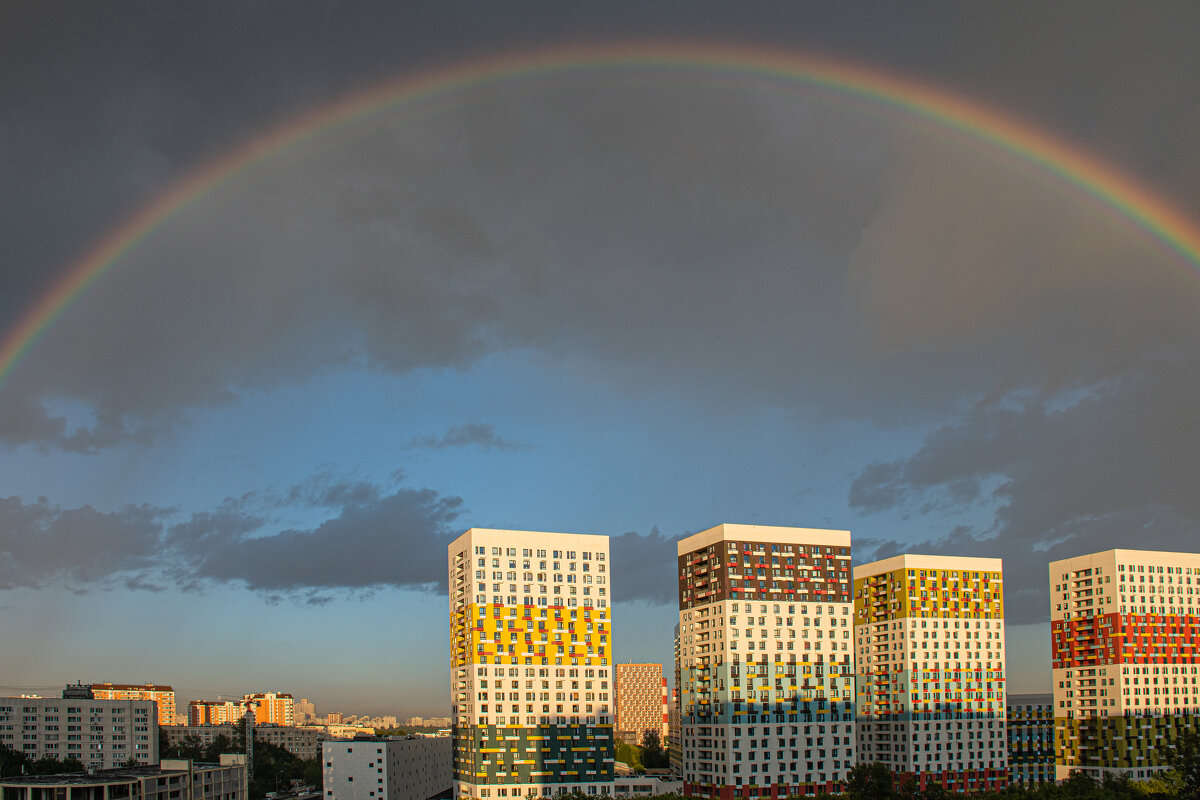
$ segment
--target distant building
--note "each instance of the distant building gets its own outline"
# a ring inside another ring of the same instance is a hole
[[[203,725],[219,725],[239,722],[246,710],[245,704],[230,701],[199,701],[190,701],[188,708],[188,725],[192,726]]]
[[[640,744],[648,731],[657,733],[661,746],[666,747],[668,704],[667,686],[661,663],[627,663],[615,665],[616,713],[616,737],[630,744]]]
[[[326,724],[331,725],[341,724],[343,721],[343,714],[340,712],[328,712],[325,718]]]
[[[177,724],[176,713],[176,694],[171,686],[149,684],[139,685],[104,683],[93,683],[90,688],[94,699],[129,700],[151,700],[157,702],[157,717],[159,726],[167,726]]]
[[[76,758],[88,769],[114,769],[133,759],[142,764],[154,764],[159,761],[157,707],[153,700],[122,700],[43,698],[0,698],[0,742],[32,759],[51,757],[61,760]]]
[[[328,736],[324,729],[316,728],[268,725],[255,725],[254,730],[255,740],[269,743],[280,747],[302,759],[317,758],[321,752],[321,744]],[[185,726],[172,726],[163,728],[168,743],[173,747],[188,738],[193,738],[206,746],[223,736],[232,741],[237,733],[238,724],[219,724],[217,725]]]
[[[1054,707],[1052,694],[1031,694],[1017,695],[1009,694],[1007,698],[1007,727],[1009,783],[1032,789],[1044,783],[1053,783],[1055,778],[1054,725]]]
[[[323,787],[327,800],[423,800],[451,792],[453,782],[452,738],[447,737],[413,737],[404,739],[393,738],[357,739],[353,741],[328,741],[323,744]]]
[[[306,698],[303,698],[296,702],[294,711],[297,724],[303,724],[312,720],[316,717],[315,705]]]
[[[248,800],[247,773],[244,755],[221,755],[221,764],[194,763],[188,760],[163,760],[160,765],[100,770],[93,772],[0,778],[0,794],[6,800],[51,800],[55,798],[69,798],[73,800],[106,800],[120,798],[135,800]]]
[[[292,695],[287,693],[266,692],[244,695],[242,703],[244,707],[254,712],[257,725],[272,724],[284,726],[292,726],[296,724],[295,719],[294,699]]]
[[[1117,549],[1051,562],[1049,567],[1052,661],[1055,725],[1056,777],[1061,780],[1077,769],[1094,778],[1123,771],[1136,780],[1149,778],[1168,767],[1160,744],[1196,727],[1200,708],[1200,590],[1200,554]]]
[[[673,629],[674,688],[672,690],[668,726],[667,750],[672,773],[677,776],[683,776],[682,753],[682,729],[680,705],[681,668],[680,649],[680,625],[676,623]]]

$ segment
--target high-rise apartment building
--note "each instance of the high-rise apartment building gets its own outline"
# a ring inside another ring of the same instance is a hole
[[[854,568],[855,649],[857,658],[858,754],[862,763],[881,762],[903,781],[914,781],[922,787],[935,780],[948,790],[973,792],[1001,788],[1008,782],[1005,704],[1005,642],[1002,563],[1000,559],[944,556],[902,555]]]
[[[103,683],[93,683],[91,687],[93,699],[126,700],[151,700],[157,703],[157,717],[159,726],[166,726],[178,724],[183,720],[176,720],[176,709],[175,692],[172,687],[152,684],[138,685]]]
[[[154,701],[68,698],[0,698],[0,743],[23,753],[31,760],[49,757],[61,760],[76,758],[88,769],[100,770],[117,768],[131,761],[144,765],[158,764],[159,758],[158,713]]]
[[[669,697],[661,663],[626,663],[615,665],[616,715],[616,736],[623,741],[633,744],[640,744],[647,732],[653,731],[658,737],[661,746],[666,749]]]
[[[678,622],[673,627],[673,650],[674,682],[671,695],[671,706],[669,712],[669,724],[667,749],[670,767],[672,774],[679,777],[683,774],[682,755],[682,726],[680,690],[681,684],[680,627]]]
[[[297,724],[303,724],[308,722],[316,717],[315,705],[306,698],[303,698],[295,703],[294,711]]]
[[[188,725],[192,726],[203,725],[217,725],[235,723],[241,720],[247,710],[242,702],[224,701],[209,701],[195,700],[189,702],[188,711]]]
[[[679,686],[684,794],[707,797],[773,797],[839,790],[854,762],[853,662],[849,531],[724,524],[681,540],[677,545],[680,613]]]
[[[538,797],[577,790],[588,795],[612,795],[614,763],[609,541],[607,536],[472,528],[448,546],[451,683],[456,797],[485,799]]]
[[[292,727],[295,723],[295,702],[292,694],[273,692],[247,694],[243,696],[242,705],[248,710],[254,712],[256,724],[271,724]]]
[[[1017,695],[1009,694],[1007,700],[1007,712],[1009,783],[1032,789],[1055,780],[1054,727],[1054,711],[1053,696],[1049,694]]]
[[[1056,774],[1060,780],[1076,769],[1097,778],[1108,772],[1125,772],[1135,779],[1144,779],[1167,767],[1160,744],[1200,724],[1200,554],[1117,549],[1050,562],[1052,662],[1055,727]]]

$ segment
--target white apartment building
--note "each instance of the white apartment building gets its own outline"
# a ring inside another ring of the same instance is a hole
[[[680,607],[677,673],[681,723],[680,747],[686,795],[706,797],[765,797],[840,791],[855,760],[850,531],[724,524],[681,540],[677,545]]]
[[[124,766],[131,758],[144,765],[158,764],[159,758],[158,715],[157,704],[152,700],[119,700],[32,698],[0,698],[0,742],[34,759],[48,756],[61,760],[76,758],[88,769],[111,769]]]
[[[951,556],[903,555],[855,567],[854,576],[859,758],[863,763],[879,762],[922,787],[934,780],[950,791],[971,792],[1000,789],[1007,784],[1008,753],[1006,724],[1005,645],[1002,560]]]
[[[456,796],[485,799],[538,797],[576,790],[589,795],[611,795],[614,768],[612,647],[609,541],[607,536],[472,528],[448,547],[451,674]]]
[[[423,800],[448,791],[452,785],[452,738],[443,736],[344,741],[325,741],[322,746],[324,792],[327,800]]]
[[[1056,773],[1060,780],[1076,769],[1097,778],[1107,773],[1125,772],[1135,779],[1145,779],[1168,767],[1158,744],[1200,724],[1200,554],[1116,549],[1049,563]]]

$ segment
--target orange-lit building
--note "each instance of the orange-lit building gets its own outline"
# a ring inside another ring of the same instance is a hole
[[[641,744],[647,732],[652,731],[658,735],[661,747],[666,747],[667,729],[668,690],[661,663],[627,663],[615,665],[616,713],[616,737],[631,744]]]
[[[256,724],[272,724],[292,727],[295,723],[295,701],[292,695],[285,693],[267,692],[244,695],[242,705],[245,710],[253,711]]]
[[[190,701],[188,708],[188,725],[218,725],[238,722],[245,713],[246,707],[243,702],[221,701]]]
[[[177,724],[176,715],[175,691],[172,687],[151,684],[139,685],[104,683],[94,683],[91,688],[94,699],[117,700],[151,700],[157,703],[158,724],[161,726]]]

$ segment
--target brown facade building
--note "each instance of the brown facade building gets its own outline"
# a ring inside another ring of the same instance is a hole
[[[668,716],[668,690],[661,663],[629,663],[615,665],[616,708],[616,737],[628,743],[641,744],[647,732],[652,731],[658,735],[661,747],[666,747]]]
[[[853,605],[850,588],[850,531],[723,524],[677,542],[680,615],[678,665],[684,795],[727,800],[840,792],[854,763],[854,654],[851,639]]]

